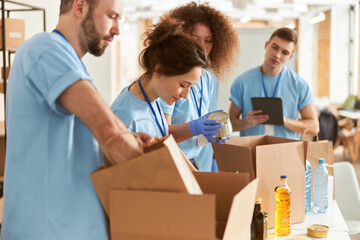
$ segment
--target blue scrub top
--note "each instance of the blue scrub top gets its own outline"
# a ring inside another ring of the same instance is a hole
[[[298,120],[298,112],[305,107],[313,102],[311,91],[306,81],[295,72],[285,67],[284,68],[279,84],[275,97],[279,97],[282,99],[283,109],[283,115],[287,118]],[[232,85],[230,99],[242,112],[242,118],[246,118],[248,112],[252,111],[251,97],[265,97],[265,95],[262,83],[262,78],[260,70],[256,67],[244,73],[236,78]],[[300,139],[300,134],[292,131],[282,126],[275,126],[274,133],[275,136],[293,139]],[[264,135],[265,131],[264,124],[259,124],[240,132],[241,136]],[[265,86],[268,93],[272,96],[279,76],[268,76],[264,75]]]
[[[1,232],[1,240],[34,240],[57,239],[77,240],[81,239],[92,240],[107,240],[108,236],[105,215],[89,175],[93,171],[103,165],[104,161],[98,144],[89,130],[76,116],[65,109],[56,101],[60,94],[71,85],[80,79],[92,80],[72,46],[63,38],[55,33],[41,33],[33,37],[21,45],[17,50],[10,73],[6,106],[7,140],[4,188],[4,205]]]
[[[189,90],[189,94],[187,99],[183,98],[178,101],[173,105],[169,105],[165,102],[161,100],[161,106],[164,112],[172,116],[172,124],[181,124],[186,123],[199,118],[198,111],[195,103],[193,94]],[[215,110],[217,105],[217,97],[218,83],[216,77],[210,72],[203,69],[201,77],[203,80],[203,98],[201,111],[201,117],[207,113],[212,110]],[[208,151],[211,148],[207,147],[206,157],[204,154],[204,159],[197,159],[200,153],[204,146],[198,146],[197,139],[197,135],[191,138],[178,144],[181,149],[186,155],[190,159],[195,159],[199,167],[199,171],[211,171],[212,167],[212,153]],[[199,105],[200,94],[201,88],[200,78],[196,84],[192,87],[195,93],[196,100]],[[207,144],[206,146],[211,146],[211,144]]]
[[[124,88],[119,95],[114,101],[111,107],[114,112],[121,120],[128,127],[129,131],[136,132],[143,132],[147,133],[152,136],[161,138],[162,137],[160,130],[156,124],[156,120],[149,107],[147,102],[143,101],[137,97],[128,90],[130,86]],[[151,103],[161,127],[163,127],[162,123],[164,123],[165,129],[165,134],[168,135],[169,133],[168,126],[167,122],[163,113],[160,114],[156,105],[156,101],[151,102]]]

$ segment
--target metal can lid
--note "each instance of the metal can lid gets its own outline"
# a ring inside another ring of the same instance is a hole
[[[329,227],[325,225],[316,224],[312,224],[307,227],[307,235],[311,237],[319,238],[323,238],[328,236],[328,231]]]
[[[220,123],[225,122],[229,119],[228,113],[221,111],[217,111],[219,112],[214,112],[209,115],[208,118],[209,119],[215,120]]]

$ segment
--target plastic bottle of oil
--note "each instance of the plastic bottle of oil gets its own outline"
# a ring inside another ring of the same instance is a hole
[[[286,174],[281,176],[281,181],[280,186],[278,186],[275,190],[276,194],[275,221],[275,235],[278,236],[286,236],[290,234],[291,220],[291,190],[287,184],[287,178]]]

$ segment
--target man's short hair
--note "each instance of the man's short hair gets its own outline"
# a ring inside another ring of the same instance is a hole
[[[278,37],[280,38],[294,43],[295,47],[297,44],[297,35],[292,29],[284,27],[285,28],[280,28],[275,31],[271,36],[269,40],[269,43],[274,37]]]
[[[71,8],[74,0],[61,0],[60,9],[60,15],[61,15],[68,12]],[[96,7],[99,1],[100,0],[86,0],[87,2],[90,6],[91,7]]]

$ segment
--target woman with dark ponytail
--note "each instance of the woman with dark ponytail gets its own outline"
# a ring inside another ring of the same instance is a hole
[[[206,4],[191,2],[187,4],[171,10],[162,16],[165,19],[182,21],[185,30],[197,43],[203,47],[207,56],[211,63],[208,70],[203,71],[199,81],[190,89],[189,99],[182,99],[171,106],[161,101],[161,106],[169,125],[171,131],[178,124],[188,122],[211,111],[216,110],[217,106],[218,91],[219,81],[223,81],[229,77],[232,69],[236,67],[239,54],[239,41],[237,33],[232,23],[231,19],[220,11]],[[209,142],[213,142],[217,140],[211,138],[207,138],[208,141],[200,137],[194,137],[178,144],[179,146],[189,159],[196,163],[199,167],[199,171],[217,171],[217,166],[216,162],[213,158],[213,151],[212,146]],[[226,140],[216,142],[223,144]]]
[[[115,100],[112,105],[112,109],[115,113],[124,123],[128,125],[129,130],[135,132],[145,132],[156,137],[163,137],[169,134],[169,130],[167,122],[161,109],[158,102],[159,97],[168,104],[172,104],[181,99],[188,97],[190,87],[196,83],[202,73],[203,68],[207,68],[209,65],[205,52],[189,35],[185,34],[181,22],[173,20],[167,21],[161,20],[145,33],[145,38],[144,42],[145,48],[141,53],[139,57],[139,63],[144,72],[137,80],[129,86],[123,89],[119,96]],[[189,123],[181,124],[175,126],[174,131],[170,132],[178,143],[197,135],[202,134],[209,137],[213,136],[221,126],[216,121],[208,119],[204,116]]]

